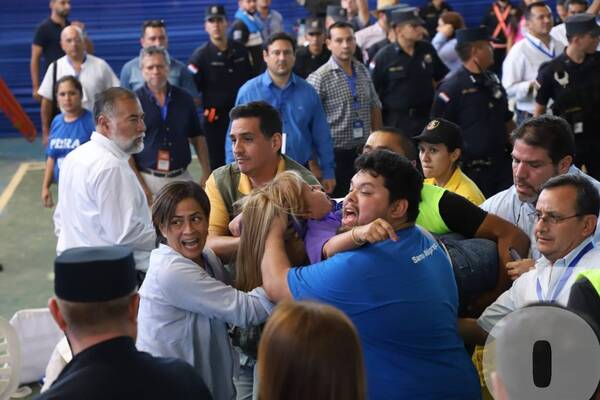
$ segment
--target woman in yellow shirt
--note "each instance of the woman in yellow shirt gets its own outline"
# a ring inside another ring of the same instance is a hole
[[[429,122],[421,134],[413,139],[418,140],[419,156],[421,162],[426,183],[442,187],[466,198],[475,204],[480,205],[486,199],[475,183],[461,171],[459,164],[462,149],[462,132],[459,126],[445,119],[438,118]]]

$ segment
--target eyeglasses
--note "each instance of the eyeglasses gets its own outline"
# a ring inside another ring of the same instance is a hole
[[[556,225],[561,223],[569,219],[582,216],[585,214],[576,214],[571,216],[565,217],[558,216],[550,214],[544,214],[538,211],[532,213],[536,224],[541,220],[546,224],[551,225]]]

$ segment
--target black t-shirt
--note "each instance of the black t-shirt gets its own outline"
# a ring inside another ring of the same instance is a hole
[[[313,72],[315,71],[329,60],[331,53],[324,45],[322,52],[318,55],[314,55],[309,51],[308,46],[299,47],[296,53],[296,59],[294,67],[294,73],[305,79]]]
[[[591,282],[587,279],[581,279],[572,285],[568,304],[568,308],[588,318],[588,320],[595,324],[594,329],[596,329],[597,334],[600,334],[599,327],[600,329],[600,297]]]
[[[60,36],[61,32],[64,27],[56,23],[49,18],[41,23],[36,29],[33,40],[33,44],[39,45],[42,49],[42,53],[46,66],[43,70],[43,73],[51,63],[65,55],[65,54],[60,45]],[[66,20],[66,26],[70,25],[70,21]]]
[[[440,215],[448,228],[453,232],[458,233],[468,238],[472,238],[480,227],[488,213],[482,209],[463,197],[453,192],[446,190],[442,196],[438,205]]]

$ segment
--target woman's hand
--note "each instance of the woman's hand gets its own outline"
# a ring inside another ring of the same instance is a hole
[[[241,235],[242,225],[242,221],[243,213],[239,213],[235,218],[231,220],[228,227],[230,232],[232,236],[236,237],[240,237]]]
[[[437,31],[444,35],[447,39],[451,38],[454,32],[454,27],[450,24],[444,24],[442,25],[437,27]]]

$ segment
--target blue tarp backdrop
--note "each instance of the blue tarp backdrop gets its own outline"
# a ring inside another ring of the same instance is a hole
[[[212,2],[201,0],[72,0],[71,20],[80,20],[86,24],[86,28],[95,45],[95,54],[109,62],[114,71],[118,75],[123,64],[139,52],[139,28],[143,20],[154,18],[166,20],[169,39],[169,51],[175,57],[185,62],[196,47],[208,39],[203,28],[203,13],[206,6]],[[32,98],[29,65],[31,43],[35,27],[44,19],[49,16],[48,0],[0,0],[0,74],[39,129],[39,106]],[[469,26],[477,26],[492,0],[449,0],[450,4],[464,16]],[[282,13],[286,22],[286,29],[291,33],[296,20],[306,16],[306,11],[293,0],[273,0],[272,7]],[[17,134],[6,117],[0,114],[0,137]],[[223,0],[230,20],[237,7],[237,0]],[[426,0],[412,0],[401,2],[418,6],[423,4]],[[370,0],[371,8],[375,7],[375,1]]]

